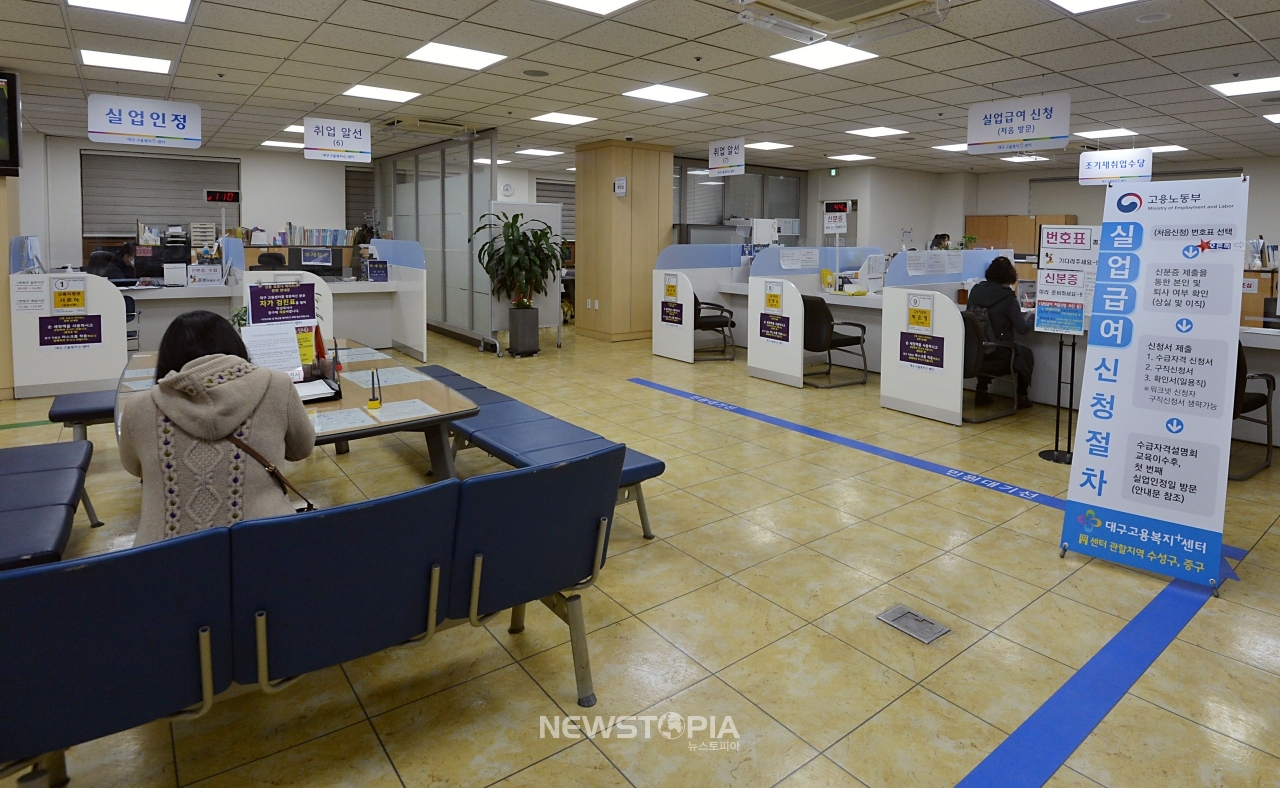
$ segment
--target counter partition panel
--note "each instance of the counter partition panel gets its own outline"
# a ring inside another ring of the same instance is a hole
[[[11,317],[15,397],[22,398],[103,390],[115,387],[127,361],[125,302],[119,290],[105,278],[79,273],[10,275]]]

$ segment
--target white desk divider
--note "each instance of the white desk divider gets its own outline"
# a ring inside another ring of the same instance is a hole
[[[396,286],[392,309],[392,347],[422,361],[427,361],[427,275],[424,250],[418,241],[400,241],[385,239],[375,239],[370,245],[377,250],[378,258],[388,262],[388,281]]]
[[[318,276],[306,271],[270,271],[250,270],[244,272],[244,287],[243,294],[244,304],[249,305],[252,312],[249,295],[250,285],[265,284],[309,283],[315,285],[315,316],[319,323],[322,335],[330,345],[335,337],[333,313],[333,296],[328,283]]]
[[[86,274],[61,272],[53,274],[10,275],[11,318],[15,397],[21,398],[104,390],[116,387],[127,360],[125,305],[121,292],[105,278]]]
[[[803,387],[803,366],[804,308],[799,289],[788,279],[752,276],[749,280],[748,301],[748,375],[796,387]]]
[[[652,353],[656,355],[690,363],[694,362],[694,322],[696,318],[693,287],[688,277],[680,271],[665,270],[654,270],[653,277]]]
[[[964,326],[959,309],[946,294],[932,290],[885,286],[883,293],[881,352],[881,406],[956,425],[962,425]]]

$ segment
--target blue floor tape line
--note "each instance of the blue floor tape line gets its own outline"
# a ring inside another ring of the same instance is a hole
[[[1049,780],[1205,604],[1211,593],[1210,589],[1183,581],[1173,581],[1050,698],[958,784],[955,788],[1038,788]]]
[[[1241,548],[1223,544],[1221,553],[1223,557],[1238,561],[1243,560],[1247,555],[1248,551]]]

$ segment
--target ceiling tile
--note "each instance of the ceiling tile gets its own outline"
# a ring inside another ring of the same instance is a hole
[[[668,83],[698,73],[692,70],[645,59],[634,59],[600,70],[599,73],[628,79],[632,79],[650,83]]]
[[[525,33],[549,39],[558,39],[599,22],[598,16],[557,5],[529,0],[496,0],[468,18],[468,22],[486,26]]]
[[[968,38],[977,38],[999,32],[1063,19],[1064,14],[1050,6],[1040,3],[1029,3],[1022,0],[979,0],[950,10],[946,19],[940,26],[949,31]]]
[[[730,68],[750,60],[749,56],[736,52],[698,42],[686,42],[676,46],[649,54],[647,59],[698,71],[710,71],[718,69]],[[737,78],[744,78],[730,71],[725,75]]]
[[[980,39],[981,43],[1012,55],[1020,56],[1094,43],[1104,40],[1105,37],[1072,19],[1061,20],[997,34]]]
[[[300,41],[312,32],[317,25],[315,20],[208,2],[199,4],[196,12],[195,24],[202,27],[241,32],[250,31],[257,34],[285,40]]]
[[[1215,22],[1171,29],[1122,39],[1122,43],[1138,52],[1151,57],[1246,43],[1249,37],[1227,20],[1220,20]]]
[[[607,20],[565,38],[566,42],[639,56],[670,47],[680,43],[680,39],[664,34]]]
[[[628,56],[613,52],[560,42],[555,42],[529,53],[526,58],[531,61],[576,69],[595,70],[627,60]]]

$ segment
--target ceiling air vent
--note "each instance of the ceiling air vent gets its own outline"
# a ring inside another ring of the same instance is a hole
[[[789,13],[821,23],[833,24],[838,27],[877,18],[887,14],[927,5],[932,7],[938,4],[933,0],[786,0],[761,0],[753,5],[774,8],[785,13]],[[950,3],[944,2],[944,6]]]

